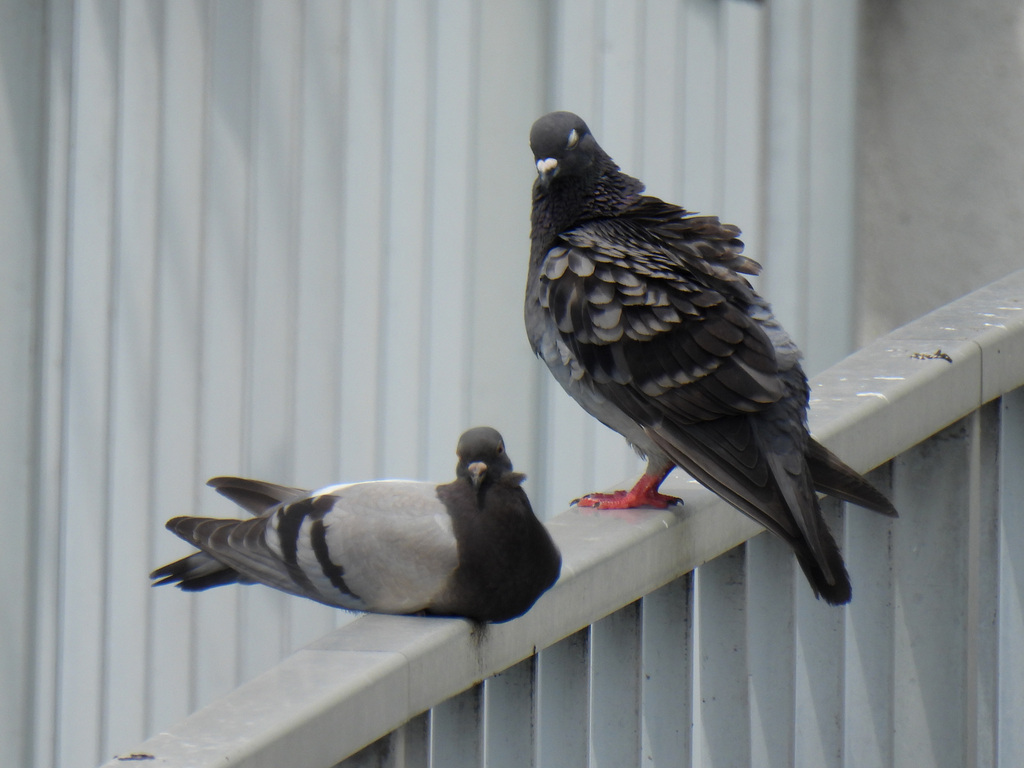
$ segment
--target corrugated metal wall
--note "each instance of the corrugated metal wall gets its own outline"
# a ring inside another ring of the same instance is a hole
[[[585,491],[617,484],[640,466],[620,439],[592,421],[553,385],[529,352],[520,320],[533,166],[526,139],[531,121],[552,107],[578,110],[624,169],[646,180],[651,192],[742,225],[750,253],[767,267],[761,285],[817,370],[846,353],[851,334],[852,168],[856,1],[776,0],[766,5],[735,0],[427,2],[50,0],[43,9],[26,0],[0,2],[0,143],[5,179],[0,223],[6,239],[0,341],[7,393],[0,447],[7,498],[0,520],[15,545],[4,559],[3,711],[4,760],[14,765],[57,766],[97,763],[244,681],[337,623],[343,614],[264,590],[229,588],[197,596],[148,588],[147,571],[189,549],[161,528],[176,514],[229,515],[232,508],[201,485],[210,475],[238,473],[300,486],[390,476],[448,479],[456,437],[467,426],[486,422],[501,429],[539,511],[551,514]]]

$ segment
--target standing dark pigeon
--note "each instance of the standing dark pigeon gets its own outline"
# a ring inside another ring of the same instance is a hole
[[[175,583],[185,591],[196,591],[231,583],[260,583],[326,604],[353,610],[395,614],[424,613],[466,617],[477,621],[503,622],[524,614],[558,578],[562,557],[544,525],[535,516],[521,484],[525,475],[514,472],[500,433],[490,427],[479,427],[463,433],[458,444],[457,479],[447,484],[389,480],[330,486],[313,492],[234,477],[217,477],[207,483],[256,517],[241,521],[178,516],[168,522],[166,527],[202,551],[153,571],[154,584]]]
[[[623,173],[598,144],[583,120],[570,112],[554,112],[535,121],[530,139],[538,173],[533,189],[531,252],[524,316],[530,344],[564,389],[590,414],[620,434],[649,460],[644,474],[631,490],[584,496],[579,505],[604,508],[663,507],[678,500],[657,491],[675,465],[790,544],[814,591],[832,605],[848,603],[852,590],[841,554],[821,515],[815,489],[887,515],[897,515],[889,500],[807,433],[806,418],[809,390],[797,348],[773,316],[769,306],[740,273],[758,274],[759,264],[741,255],[740,230],[713,217],[696,215],[644,193],[643,183]]]

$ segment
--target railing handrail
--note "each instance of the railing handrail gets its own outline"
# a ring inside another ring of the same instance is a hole
[[[760,527],[678,472],[664,486],[686,502],[679,511],[590,514],[573,508],[548,521],[564,557],[561,580],[523,618],[478,630],[463,620],[365,615],[298,651],[267,672],[139,746],[135,754],[154,756],[145,765],[233,766],[276,765],[317,768],[337,763],[420,713],[613,612],[759,533]],[[861,349],[812,381],[811,426],[815,436],[862,472],[890,459],[996,397],[1024,384],[1024,269],[933,312]],[[942,397],[925,396],[939,387]],[[125,764],[115,759],[108,768]]]

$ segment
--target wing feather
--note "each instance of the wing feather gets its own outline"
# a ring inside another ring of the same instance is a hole
[[[589,221],[560,236],[541,269],[541,306],[547,309],[565,347],[595,385],[640,424],[650,423],[651,406],[640,398],[623,397],[622,387],[656,400],[661,408],[687,422],[695,422],[760,411],[783,396],[773,341],[748,306],[761,311],[763,303],[736,271],[737,240],[726,240],[726,245],[704,240],[714,233],[733,236],[736,230],[719,225],[716,231],[712,217],[680,218],[654,237],[640,229],[629,218]],[[649,208],[643,214],[649,218],[656,212]]]
[[[278,505],[249,520],[179,517],[168,521],[167,528],[202,551],[153,573],[162,583],[180,581],[183,586],[201,589],[232,581],[257,582],[332,605],[359,610],[402,613],[428,609],[432,599],[444,591],[459,561],[450,518],[433,484],[401,481],[379,481],[326,488]],[[239,496],[248,502],[259,498],[265,488],[254,494],[245,480]],[[279,493],[272,489],[296,490],[266,483],[270,493]]]

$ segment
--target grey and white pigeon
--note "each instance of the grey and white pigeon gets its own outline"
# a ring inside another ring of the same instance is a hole
[[[166,527],[201,551],[153,571],[155,585],[173,583],[190,592],[230,583],[260,583],[326,604],[352,610],[396,614],[422,613],[465,617],[478,621],[503,622],[524,614],[558,578],[562,557],[544,525],[536,518],[521,484],[525,475],[514,472],[500,433],[486,426],[467,430],[458,441],[456,479],[444,485],[413,481],[387,480],[330,486],[313,492],[236,477],[216,477],[207,483],[256,517],[246,520],[176,517]]]
[[[849,602],[852,588],[841,555],[820,511],[815,489],[893,517],[897,514],[890,502],[861,476],[809,435],[806,423],[809,390],[798,349],[742,274],[758,274],[760,265],[742,255],[738,228],[645,195],[642,182],[625,174],[601,148],[583,120],[570,112],[554,112],[535,121],[530,138],[538,173],[533,189],[531,252],[525,304],[525,321],[530,344],[564,389],[590,414],[623,436],[648,460],[646,471],[631,490],[584,496],[578,504],[601,508],[664,507],[678,500],[657,491],[675,465],[790,544],[816,594],[833,605]]]

